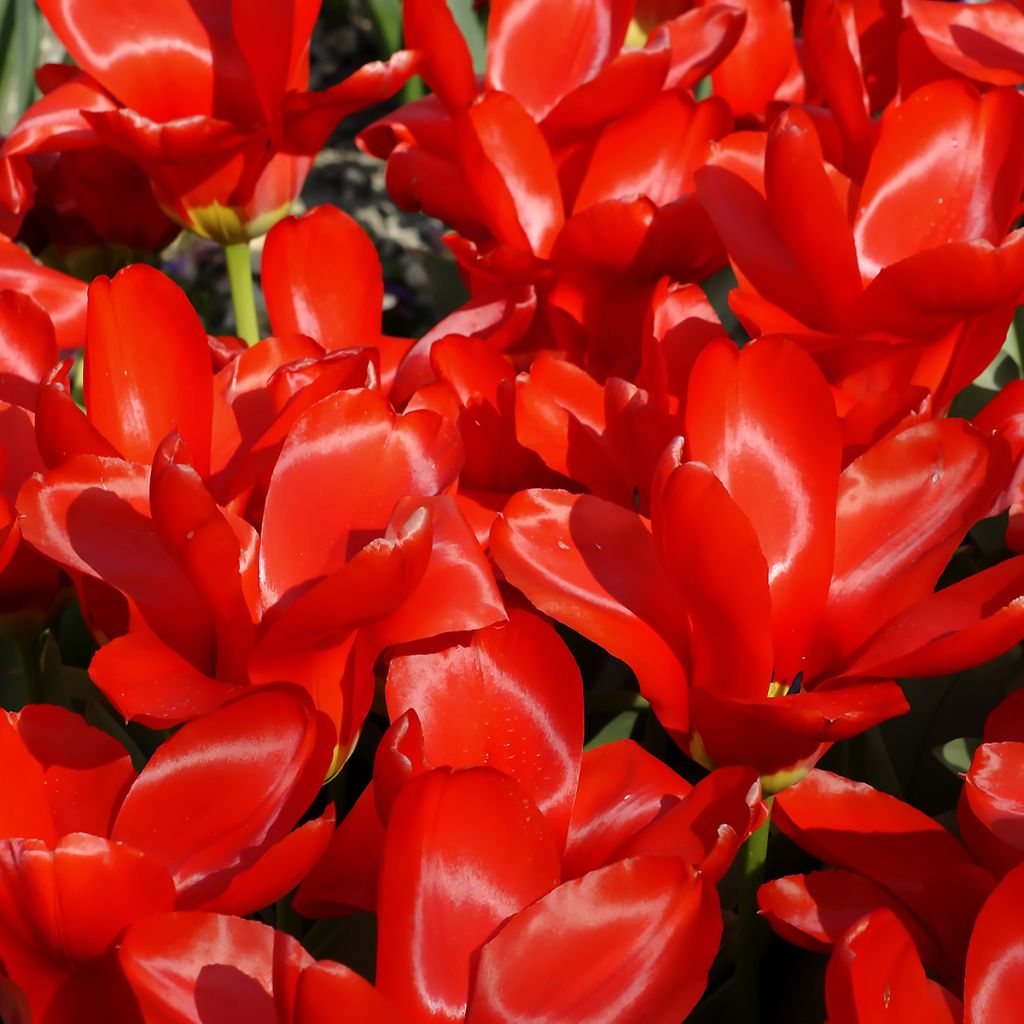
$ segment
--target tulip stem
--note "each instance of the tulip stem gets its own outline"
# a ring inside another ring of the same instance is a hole
[[[251,347],[260,340],[248,241],[224,245],[225,255],[234,309],[237,335]]]
[[[767,816],[764,822],[747,840],[742,848],[737,930],[735,994],[736,998],[736,1019],[739,1024],[754,1024],[758,1021],[760,960],[764,939],[763,924],[757,915],[757,892],[764,879],[772,803],[770,796],[765,802]]]

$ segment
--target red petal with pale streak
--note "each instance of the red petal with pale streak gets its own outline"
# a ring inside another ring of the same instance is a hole
[[[726,247],[737,273],[767,301],[781,307],[809,326],[827,330],[830,326],[821,298],[804,287],[804,271],[798,258],[791,252],[776,226],[771,207],[751,179],[759,176],[751,170],[748,141],[743,135],[731,137],[721,144],[708,163],[694,173],[698,196]]]
[[[647,45],[657,45],[663,40],[669,43],[671,51],[671,68],[665,82],[665,89],[689,89],[721,63],[734,48],[746,25],[747,13],[741,7],[728,4],[715,4],[696,8],[665,22],[652,33]]]
[[[222,62],[228,56],[236,74],[243,71],[237,50],[224,52],[229,36],[223,31],[219,39],[211,39],[211,29],[221,27],[209,20],[215,6],[209,2],[197,4],[182,0],[169,0],[154,9],[139,7],[127,12],[114,0],[42,0],[40,7],[53,29],[77,62],[123,103],[160,122],[196,114],[212,114],[217,80],[222,77],[230,80]]]
[[[992,876],[976,865],[963,846],[930,817],[897,799],[865,785],[816,769],[797,785],[777,795],[773,817],[780,829],[803,849],[827,863],[866,875],[885,887],[909,907],[941,946],[946,956],[945,973],[951,978],[961,977],[970,923],[993,886]]]
[[[435,495],[452,487],[462,462],[461,443],[453,426],[427,410],[396,417],[381,394],[367,390],[336,393],[307,410],[292,430],[279,456],[268,490],[263,521],[260,572],[264,609],[274,605],[294,589],[336,571],[370,540],[382,535],[397,501],[406,496]],[[296,531],[295,524],[301,521],[304,529]]]
[[[29,296],[12,291],[2,291],[0,295],[0,400],[32,410],[36,408],[36,398],[40,381],[49,374],[59,360],[54,328],[47,314],[37,302]]]
[[[938,986],[928,980],[909,935],[898,919],[887,910],[878,910],[863,919],[846,934],[830,960],[826,976],[826,999],[830,1024],[883,1024],[887,1021],[926,1021],[930,1024],[955,1024],[959,1019],[947,997]]]
[[[335,831],[322,858],[307,874],[293,900],[293,907],[304,916],[314,918],[338,917],[356,910],[376,911],[378,878],[385,834],[376,806],[374,786],[372,780]]]
[[[380,335],[383,288],[379,258],[372,241],[353,219],[333,206],[322,206],[299,218],[290,217],[276,224],[266,238],[262,261],[262,280],[273,332],[278,335],[303,334],[315,339],[327,350],[352,348],[373,343]]]
[[[134,622],[130,632],[105,644],[96,652],[89,666],[90,677],[126,719],[154,729],[167,728],[212,712],[244,690],[239,687],[208,676],[142,624]]]
[[[326,961],[305,969],[299,979],[296,1000],[295,1024],[338,1024],[339,1017],[354,1022],[372,1022],[376,1024],[408,1024],[408,1019],[363,978],[342,965]],[[226,1019],[223,1024],[231,1024]]]
[[[227,513],[217,505],[195,470],[185,461],[188,457],[178,436],[172,435],[159,447],[150,478],[150,503],[153,522],[168,551],[174,555],[208,605],[217,633],[216,678],[231,682],[246,682],[246,665],[254,637],[254,617],[258,602],[258,584],[256,566],[259,538],[249,524],[239,519],[229,520]]]
[[[989,568],[923,599],[885,626],[869,643],[847,674],[904,678],[948,674],[975,667],[1005,652],[1024,637],[1024,555]]]
[[[54,325],[58,345],[62,348],[73,348],[83,345],[86,332],[86,284],[56,270],[37,264],[27,252],[13,242],[0,236],[0,289],[16,291],[29,295],[46,311]]]
[[[682,463],[668,478],[652,516],[653,531],[665,566],[686,603],[690,623],[691,681],[695,687],[713,687],[716,693],[737,697],[764,697],[773,678],[772,611],[767,564],[753,525],[709,468],[699,463]]]
[[[310,38],[320,10],[320,0],[231,0],[229,17],[231,30],[236,39],[251,76],[251,87],[259,98],[266,122],[272,122],[279,113],[283,97],[288,89],[302,89],[307,85]],[[212,6],[215,11],[223,10],[223,1]]]
[[[423,729],[416,711],[411,708],[397,716],[392,715],[392,724],[384,734],[374,756],[373,769],[373,791],[379,818],[387,825],[395,801],[407,782],[434,767],[425,755]],[[473,762],[472,767],[483,766],[484,761]],[[445,766],[443,760],[435,766]]]
[[[718,950],[721,919],[716,889],[684,862],[673,858],[641,857],[619,862],[566,883],[511,919],[482,949],[466,1024],[505,1024],[509,1021],[580,1024],[602,1019],[624,1024],[675,1024],[688,1014],[704,991],[711,962]]]
[[[352,560],[308,590],[275,619],[257,645],[250,662],[250,679],[258,684],[284,680],[301,685],[311,693],[318,708],[328,714],[338,727],[343,743],[355,740],[373,697],[372,663],[380,652],[379,646],[354,648],[361,638],[360,627],[372,625],[396,610],[422,578],[431,555],[432,533],[429,511],[421,508],[407,518],[396,515],[385,537],[370,542]],[[351,664],[356,656],[367,663],[360,666]]]
[[[872,447],[847,467],[840,476],[836,528],[836,556],[825,614],[811,658],[813,670],[849,656],[881,626],[930,594],[965,532],[988,512],[1008,473],[1007,458],[1000,439],[984,436],[962,421],[944,420],[910,427]]]
[[[35,411],[36,440],[42,462],[48,467],[54,468],[76,455],[97,455],[115,459],[119,457],[116,449],[100,434],[71,396],[69,380],[72,361],[68,359],[43,378],[38,390]]]
[[[958,805],[958,820],[962,837],[977,859],[999,877],[1024,862],[1024,742],[987,742],[980,746],[974,755]]]
[[[542,122],[545,137],[557,148],[560,143],[572,144],[587,130],[613,121],[643,107],[656,98],[663,87],[671,67],[672,54],[667,40],[661,40],[660,45],[641,50],[629,48],[623,49],[593,78],[579,85],[558,102]]]
[[[87,724],[80,716],[60,707],[51,705],[28,705],[15,718],[17,731],[24,748],[41,769],[45,796],[43,802],[52,810],[55,835],[59,837],[74,832],[83,832],[101,836],[108,835],[123,797],[137,775],[124,748],[108,734]],[[18,778],[17,790],[22,791],[34,774],[14,774],[7,768],[7,778]],[[3,835],[29,836],[33,833],[3,829]]]
[[[147,496],[149,472],[145,467],[114,459],[83,455],[72,458],[58,468],[28,480],[19,495],[20,526],[24,537],[37,549],[69,571],[87,574],[117,589],[137,605],[149,626],[194,665],[208,664],[213,652],[213,638],[206,605],[160,540],[149,517]]]
[[[944,244],[980,239],[1000,244],[1016,213],[1024,177],[1024,100],[1014,90],[995,90],[980,96],[971,85],[961,81],[947,80],[924,87],[885,116],[861,195],[855,221],[855,234],[862,272],[869,281],[883,268],[915,254]]]
[[[307,697],[295,689],[260,689],[182,728],[158,749],[124,800],[111,836],[133,845],[166,864],[174,878],[180,898],[194,904],[222,892],[233,877],[286,834],[309,805],[325,777],[334,744],[324,720],[313,708]]]
[[[603,201],[642,193],[658,205],[664,205],[694,190],[693,171],[706,162],[711,140],[725,133],[730,126],[729,111],[721,102],[696,103],[681,93],[665,92],[645,108],[611,123],[598,137],[573,205],[573,213]]]
[[[741,37],[732,51],[712,73],[712,92],[728,101],[737,118],[747,114],[763,116],[767,105],[774,99],[802,100],[802,82],[791,82],[799,68],[794,39],[793,21],[789,3],[779,0],[730,0],[730,5],[746,11],[747,17]]]
[[[508,347],[520,338],[529,326],[536,310],[536,295],[531,288],[511,295],[506,288],[497,294],[485,293],[469,301],[425,334],[411,349],[399,367],[391,394],[394,402],[400,404],[406,402],[418,388],[434,380],[434,373],[430,363],[430,349],[435,342],[451,335],[480,338],[499,351]]]
[[[942,955],[934,940],[906,907],[882,886],[857,873],[843,870],[831,870],[784,877],[767,882],[759,888],[757,897],[759,912],[777,934],[789,942],[817,952],[825,952],[841,941],[844,933],[869,913],[885,908],[896,915],[912,936],[920,956],[934,970],[942,969]]]
[[[1024,230],[1012,232],[1003,244],[995,246],[984,240],[948,244],[914,254],[883,269],[865,291],[859,319],[865,330],[876,327],[913,336],[945,330],[971,316],[997,312],[1003,325],[1009,321],[1011,310],[1024,284]],[[988,356],[993,357],[1001,341],[1002,331],[1000,326]]]
[[[660,562],[645,519],[603,499],[554,491],[526,491],[512,497],[491,532],[491,553],[506,576],[540,610],[589,637],[635,670],[645,695],[656,707],[658,717],[669,731],[684,733],[687,728],[685,649],[686,612]]]
[[[445,0],[405,0],[402,11],[405,46],[422,53],[421,75],[446,108],[453,110],[469,105],[479,92],[471,56],[464,37]]]
[[[789,681],[800,671],[807,647],[822,613],[833,567],[835,509],[841,454],[840,427],[830,389],[812,359],[792,343],[774,340],[757,340],[738,354],[729,343],[711,344],[698,357],[691,372],[685,427],[691,459],[707,464],[754,527],[767,562],[771,602],[775,679]]]
[[[958,3],[952,5],[934,0],[907,0],[907,14],[935,57],[950,68],[971,79],[996,85],[1016,86],[1024,79],[1024,15],[1015,4],[999,0],[977,5]]]
[[[149,465],[160,442],[176,428],[193,454],[199,474],[208,475],[213,401],[212,367],[204,328],[184,293],[160,272],[140,264],[120,272],[113,280],[98,278],[90,287],[85,377],[85,401],[92,422],[127,460]]]
[[[487,87],[514,95],[534,119],[540,121],[567,94],[595,76],[620,51],[635,0],[567,0],[555,6],[539,0],[529,0],[525,3],[512,0],[493,0],[488,25],[488,52]]]
[[[790,108],[774,121],[768,136],[765,160],[765,187],[772,223],[799,265],[804,286],[820,295],[821,323],[836,323],[861,296],[862,287],[857,255],[846,211],[825,167],[818,135],[808,117],[796,108]]]
[[[582,484],[594,493],[623,505],[629,505],[633,498],[633,486],[618,467],[606,435],[605,391],[589,373],[570,362],[542,352],[534,361],[528,374],[521,374],[515,384],[515,427],[519,443],[537,454],[550,469]]]
[[[11,839],[0,841],[0,952],[7,974],[24,988],[33,1006],[35,1020],[48,1020],[43,1011],[58,985],[70,979],[73,970],[101,956],[130,922],[171,908],[174,898],[173,887],[164,867],[133,848],[90,835],[74,834],[61,839],[53,850],[37,839]],[[57,1021],[71,1021],[70,1015]]]
[[[1024,864],[1009,873],[992,893],[978,915],[971,938],[965,981],[966,1024],[980,1024],[1013,1019],[1019,1012],[1024,985],[1024,931],[1021,926],[1020,908],[1024,903]]]
[[[298,941],[261,923],[213,913],[181,912],[155,915],[130,927],[119,950],[120,964],[142,1008],[146,1024],[184,1024],[198,1020],[206,1024],[230,1024],[244,1019],[248,1024],[274,1024],[296,1020],[291,1012],[302,971],[315,963]]]
[[[394,95],[417,70],[419,55],[405,50],[395,52],[387,61],[372,61],[363,65],[347,78],[331,88],[317,92],[289,92],[284,98],[282,152],[304,154],[310,158],[321,150],[341,120],[350,114],[375,105]]]
[[[803,56],[810,74],[822,92],[823,106],[827,107],[842,138],[844,151],[841,166],[856,182],[862,181],[871,154],[874,128],[870,115],[870,103],[861,64],[860,48],[853,4],[841,7],[832,0],[809,0],[805,7],[802,20]],[[794,183],[793,192],[799,191]]]
[[[693,788],[666,765],[631,740],[611,742],[583,753],[578,789],[573,807],[567,844],[563,862],[563,875],[567,878],[580,877],[607,864],[616,851],[663,813],[667,805],[687,796]]]
[[[522,789],[508,777],[485,767],[454,773],[439,769],[411,781],[399,796],[392,813],[385,842],[379,889],[377,983],[380,990],[415,1021],[464,1021],[470,988],[474,954],[502,922],[558,885],[560,870],[557,848],[542,816]]]
[[[716,770],[699,782],[689,794],[670,807],[615,851],[614,859],[623,859],[643,855],[679,857],[700,870],[713,884],[724,876],[744,840],[763,822],[765,815],[761,801],[761,789],[756,772],[746,768],[725,768]]]
[[[447,647],[435,653],[393,657],[388,673],[387,692],[389,714],[392,720],[411,707],[422,723],[426,760],[432,765],[459,768],[487,765],[513,777],[528,793],[549,822],[553,836],[562,844],[576,792],[583,738],[583,689],[578,667],[554,629],[533,614],[512,609],[507,622],[474,633],[467,644]],[[458,709],[475,708],[477,713],[467,718]]]
[[[801,774],[812,766],[831,743],[858,734],[883,721],[906,712],[908,705],[899,686],[892,682],[878,682],[861,685],[845,685],[758,699],[733,698],[710,687],[695,687],[690,694],[693,728],[715,764],[752,766],[765,776],[781,772],[788,776],[777,780],[763,780],[766,787],[790,784],[794,770]]]
[[[43,770],[38,758],[34,757],[18,733],[16,716],[10,712],[3,712],[0,716],[0,770],[6,779],[17,780],[17,784],[7,786],[4,800],[0,804],[0,836],[38,839],[52,846],[58,836],[50,803]]]
[[[549,146],[537,125],[514,97],[505,93],[489,92],[482,95],[457,121],[457,141],[461,165],[480,208],[480,215],[496,239],[542,258],[548,256],[564,221],[564,209],[554,160]],[[548,40],[542,52],[556,53]]]
[[[251,441],[258,437],[268,428],[279,411],[274,402],[274,395],[268,386],[277,372],[287,365],[298,361],[316,359],[324,353],[322,347],[310,338],[295,333],[284,337],[268,337],[241,352],[216,375],[216,388],[232,408],[242,437]],[[265,287],[272,287],[265,279]]]
[[[443,496],[436,498],[406,498],[398,502],[394,513],[396,520],[412,515],[418,508],[427,508],[430,514],[432,535],[430,557],[422,575],[400,605],[373,628],[373,637],[378,650],[393,644],[422,640],[445,633],[478,629],[506,620],[506,610],[495,581],[492,567],[470,526],[462,515],[455,497]]]
[[[202,901],[196,909],[243,916],[273,904],[295,888],[307,875],[324,854],[334,833],[335,817],[332,805],[322,816],[304,824],[270,847],[252,867],[244,868],[233,876],[226,890],[209,900]],[[179,901],[178,905],[183,907],[185,901]]]

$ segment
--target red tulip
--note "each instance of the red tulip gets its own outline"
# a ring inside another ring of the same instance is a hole
[[[5,975],[25,994],[35,1018],[63,1024],[78,1020],[138,1020],[117,965],[115,947],[128,925],[174,907],[200,907],[245,914],[271,903],[296,884],[322,852],[334,821],[331,811],[291,832],[322,783],[333,745],[332,730],[299,690],[274,688],[246,697],[175,733],[138,774],[117,742],[64,709],[37,705],[0,719],[0,752],[6,776],[17,775],[22,795],[4,810],[0,848],[0,953]]]
[[[909,931],[921,957],[953,989],[959,989],[971,924],[995,881],[958,840],[922,812],[867,785],[815,770],[800,784],[777,796],[772,819],[791,840],[837,870],[789,877],[766,883],[757,896],[762,914],[782,936],[808,948],[827,949],[837,942],[845,931],[867,913],[882,908],[896,915]]]
[[[404,51],[385,63],[367,64],[347,80],[322,93],[307,93],[309,39],[320,7],[318,0],[257,5],[221,0],[193,4],[178,0],[128,16],[115,4],[83,4],[78,0],[45,0],[40,6],[55,32],[88,77],[87,86],[106,99],[99,110],[94,103],[67,114],[87,122],[90,141],[104,143],[132,160],[148,174],[155,196],[170,217],[199,234],[229,245],[263,233],[286,212],[300,189],[312,159],[342,117],[392,95],[413,72],[414,58]],[[81,146],[85,140],[71,136],[70,145]]]
[[[1024,181],[1023,135],[1011,127],[1024,119],[1024,101],[1012,90],[993,90],[981,96],[967,83],[947,81],[926,86],[884,116],[860,193],[823,161],[818,137],[807,117],[794,109],[778,117],[768,134],[761,172],[760,137],[739,134],[723,144],[710,165],[697,173],[699,194],[726,245],[741,284],[730,302],[753,334],[785,333],[812,352],[837,390],[841,412],[883,390],[904,391],[907,410],[919,401],[911,389],[922,386],[933,394],[933,414],[943,413],[957,392],[977,376],[997,352],[1024,284],[1024,234],[1011,231]]]
[[[652,487],[652,522],[599,498],[533,490],[513,497],[492,531],[492,552],[505,574],[535,605],[589,636],[631,665],[662,723],[696,758],[708,764],[749,764],[784,785],[809,767],[829,743],[901,711],[905,705],[891,677],[939,673],[979,663],[1020,638],[1020,564],[1010,561],[933,595],[938,578],[969,525],[988,513],[1008,474],[1003,444],[954,421],[921,424],[884,439],[841,471],[838,422],[828,389],[809,358],[789,343],[764,340],[737,353],[729,345],[712,343],[695,363],[686,414],[687,462],[678,443],[667,450]]]

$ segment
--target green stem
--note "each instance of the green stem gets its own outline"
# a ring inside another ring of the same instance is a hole
[[[764,879],[773,797],[765,801],[768,816],[760,828],[748,838],[741,851],[742,878],[740,882],[737,931],[736,982],[736,1017],[738,1024],[756,1024],[759,1017],[759,978],[760,960],[764,939],[763,924],[757,914],[757,892]]]
[[[1016,340],[1018,364],[1021,368],[1021,372],[1024,373],[1024,307],[1019,307],[1016,311],[1013,318],[1012,324]]]
[[[259,332],[248,242],[240,242],[224,246],[227,267],[235,315],[237,333],[250,347],[259,341]]]

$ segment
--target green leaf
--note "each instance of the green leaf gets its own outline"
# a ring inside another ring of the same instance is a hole
[[[39,49],[42,30],[42,16],[33,0],[0,0],[0,132],[9,132],[27,107],[33,102],[36,93],[34,75],[39,58]]]
[[[622,712],[614,717],[593,736],[584,746],[584,750],[590,750],[608,743],[629,738],[640,714],[639,710],[628,710]]]
[[[367,5],[379,40],[382,47],[388,55],[400,49],[402,45],[402,9],[400,0],[367,0]]]
[[[969,770],[973,756],[981,741],[977,739],[962,737],[947,742],[939,747],[934,748],[932,752],[939,762],[958,775],[966,774]]]
[[[465,39],[471,55],[474,69],[477,74],[483,74],[486,66],[486,38],[483,25],[474,7],[473,0],[447,0],[449,8],[457,24]]]

